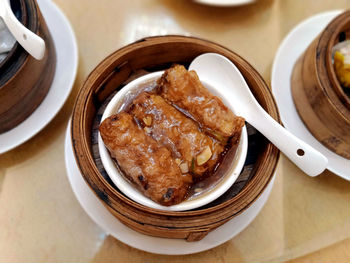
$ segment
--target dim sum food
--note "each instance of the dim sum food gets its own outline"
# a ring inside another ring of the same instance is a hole
[[[139,190],[154,201],[164,205],[172,205],[180,202],[184,199],[192,179],[188,174],[182,174],[171,153],[167,148],[159,144],[153,139],[142,132],[130,114],[122,112],[105,119],[102,123],[99,128],[101,136],[112,157],[116,159],[120,168],[123,172],[125,176],[137,186]]]
[[[198,183],[210,182],[205,188],[210,190],[210,185],[215,184],[213,180],[217,181],[227,169],[227,160],[232,158],[236,150],[244,123],[244,119],[236,116],[227,108],[219,98],[212,95],[200,82],[195,72],[187,72],[183,66],[174,66],[165,72],[157,82],[153,82],[153,87],[147,87],[139,88],[137,93],[129,93],[119,107],[118,113],[107,118],[103,121],[99,128],[102,140],[123,175],[137,187],[143,194],[159,204],[167,206],[178,204],[187,198],[198,194]],[[221,165],[226,169],[220,169]],[[231,157],[225,159],[226,155]]]
[[[334,53],[334,67],[335,69],[336,75],[341,85],[345,88],[350,89],[350,40],[346,40],[337,44],[337,45],[333,47]]]
[[[177,161],[185,171],[189,171],[193,176],[202,176],[204,173],[213,171],[218,162],[224,147],[217,140],[213,139],[201,132],[197,123],[183,114],[178,110],[166,102],[161,96],[144,92],[135,99],[131,108],[131,112],[140,122],[146,132],[158,142],[170,149],[173,154],[177,159]]]
[[[227,108],[220,99],[209,92],[201,83],[195,71],[188,71],[181,65],[176,65],[165,71],[165,72],[158,82],[161,96],[178,107],[185,111],[200,124],[205,128],[212,132],[212,134],[220,139],[222,136],[229,137],[240,131],[240,130],[244,125],[244,119],[234,115],[232,111]]]

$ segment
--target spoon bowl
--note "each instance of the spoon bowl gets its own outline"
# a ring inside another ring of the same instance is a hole
[[[316,176],[323,172],[326,168],[329,160],[323,155],[312,147],[289,132],[272,118],[259,104],[251,92],[245,80],[240,72],[237,68],[230,60],[223,56],[215,53],[207,53],[199,56],[193,60],[189,68],[196,71],[201,81],[206,82],[214,86],[220,87],[219,91],[235,109],[236,113],[244,118],[268,139],[278,148],[294,163],[309,176]]]

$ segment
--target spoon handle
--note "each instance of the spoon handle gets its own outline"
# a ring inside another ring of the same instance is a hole
[[[326,168],[328,163],[328,159],[323,155],[308,144],[298,138],[283,127],[278,123],[268,114],[262,109],[258,114],[253,116],[252,120],[247,119],[247,121],[253,125],[258,130],[278,148],[293,162],[306,174],[313,177],[318,175],[323,172]],[[265,116],[259,116],[260,114]]]
[[[5,11],[3,15],[3,19],[10,32],[12,33],[14,37],[28,53],[34,57],[35,59],[40,60],[44,57],[45,51],[45,43],[43,39],[29,30],[18,21],[16,17],[13,13],[10,6],[8,0],[2,0]]]

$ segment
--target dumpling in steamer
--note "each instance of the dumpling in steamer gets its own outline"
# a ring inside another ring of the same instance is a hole
[[[334,55],[334,67],[336,75],[341,85],[345,88],[350,89],[350,40],[346,40],[337,44],[337,45],[333,47]]]

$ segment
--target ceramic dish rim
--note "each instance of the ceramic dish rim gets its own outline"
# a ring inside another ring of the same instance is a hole
[[[98,147],[102,163],[109,177],[120,191],[134,201],[142,205],[152,208],[165,211],[186,211],[201,207],[213,201],[226,192],[235,182],[243,169],[248,147],[248,138],[246,126],[244,126],[241,133],[240,142],[233,160],[234,164],[230,168],[229,174],[212,189],[210,191],[191,200],[187,200],[176,205],[170,206],[163,206],[146,197],[133,186],[121,175],[103,142],[99,132],[98,133]],[[161,76],[164,71],[159,71],[150,73],[133,80],[117,92],[108,104],[101,118],[101,122],[108,117],[115,113],[123,98],[132,90],[136,89],[141,85],[155,80]]]

